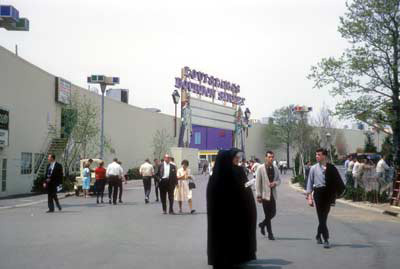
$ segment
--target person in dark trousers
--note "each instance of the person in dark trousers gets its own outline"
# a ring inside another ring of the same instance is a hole
[[[112,194],[112,202],[115,206],[117,204],[118,190],[119,181],[123,176],[123,170],[119,163],[117,158],[114,158],[112,163],[108,165],[107,169],[106,170],[106,177],[108,178],[109,186],[109,196],[110,200],[109,202],[111,205],[111,192]]]
[[[122,176],[119,177],[117,183],[119,203],[123,203],[122,199],[123,187],[123,182],[125,182],[125,176],[123,172],[122,163],[121,161],[118,161],[119,166],[120,165],[122,172]]]
[[[333,164],[327,162],[327,149],[320,149],[316,150],[316,156],[317,164],[311,167],[308,179],[307,190],[307,198],[309,206],[314,206],[314,201],[316,209],[319,223],[316,238],[318,244],[323,244],[325,248],[330,248],[329,237],[329,233],[327,225],[327,221],[331,206],[335,201],[336,197],[342,194],[345,189],[345,186],[337,169]],[[324,240],[322,243],[321,235]]]
[[[146,159],[145,161],[140,167],[139,171],[142,177],[144,189],[145,198],[145,202],[146,204],[149,203],[151,190],[151,179],[154,175],[154,168],[151,164],[149,159]]]
[[[61,184],[62,183],[63,173],[63,169],[61,164],[57,162],[56,163],[56,158],[54,154],[49,154],[48,157],[48,161],[49,163],[46,170],[46,180],[44,184],[43,185],[46,190],[47,190],[48,196],[48,209],[47,213],[51,213],[54,212],[54,201],[59,211],[63,210],[62,209],[59,202],[57,195],[57,186]]]
[[[275,240],[272,230],[271,220],[275,217],[276,213],[277,187],[281,183],[279,170],[274,164],[274,153],[271,151],[267,151],[265,158],[265,164],[259,166],[256,172],[256,191],[257,201],[262,204],[265,216],[265,218],[259,225],[262,235],[265,235],[265,228],[267,228],[268,236],[268,240]]]
[[[160,196],[162,204],[163,213],[167,215],[167,205],[166,200],[168,195],[169,205],[169,214],[175,214],[173,209],[174,197],[174,192],[175,188],[178,183],[177,178],[177,171],[176,166],[172,163],[170,158],[167,153],[164,157],[164,163],[160,167],[160,174],[161,178],[160,183]]]
[[[160,167],[161,165],[159,160],[158,159],[154,159],[154,166],[153,164],[154,170],[154,175],[153,177],[154,181],[154,185],[156,198],[156,202],[159,202],[159,192],[160,174]]]
[[[209,180],[206,193],[207,205],[207,220],[208,224],[207,233],[207,246],[208,264],[213,266],[214,269],[219,268],[232,268],[237,265],[256,259],[256,251],[257,247],[256,238],[256,226],[257,214],[255,202],[252,189],[245,187],[247,180],[244,170],[239,165],[240,156],[241,152],[237,149],[220,150],[217,156],[212,175]]]
[[[95,169],[95,176],[96,180],[95,187],[97,199],[97,204],[99,204],[100,203],[99,198],[101,198],[101,203],[104,203],[103,199],[104,195],[104,191],[106,182],[106,170],[104,167],[104,161],[102,161],[98,164],[100,165]]]

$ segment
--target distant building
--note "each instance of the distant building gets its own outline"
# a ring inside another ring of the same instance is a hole
[[[106,90],[106,96],[118,101],[128,104],[129,102],[129,90],[127,89],[110,89]]]

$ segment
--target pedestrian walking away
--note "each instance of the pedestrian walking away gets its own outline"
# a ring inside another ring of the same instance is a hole
[[[275,240],[272,230],[271,220],[275,217],[276,213],[277,187],[281,183],[279,170],[274,164],[274,153],[271,151],[267,151],[265,158],[265,164],[260,166],[259,167],[256,172],[256,191],[257,201],[262,204],[265,216],[265,219],[259,225],[262,234],[265,235],[265,228],[267,228],[268,236],[268,240]]]
[[[122,199],[123,189],[123,182],[126,182],[126,180],[124,172],[122,166],[122,162],[120,161],[116,162],[120,165],[122,172],[122,176],[120,176],[119,175],[118,180],[117,182],[119,203],[123,203]]]
[[[167,195],[169,202],[169,214],[175,214],[173,209],[174,197],[174,191],[177,184],[177,170],[175,165],[171,161],[170,157],[167,153],[164,157],[164,163],[160,167],[160,173],[161,177],[160,184],[160,196],[162,204],[162,209],[164,214],[167,214]]]
[[[189,188],[189,181],[194,179],[193,178],[192,174],[191,176],[191,171],[188,167],[189,163],[186,159],[181,162],[182,167],[178,169],[177,174],[178,183],[175,189],[175,191],[174,195],[175,201],[178,201],[179,207],[179,213],[182,213],[182,205],[184,201],[188,201],[189,209],[191,214],[195,213],[195,210],[193,209],[192,202],[192,189]]]
[[[140,167],[139,171],[142,177],[143,181],[144,190],[145,196],[145,202],[146,204],[149,203],[151,188],[151,179],[154,175],[154,168],[152,164],[151,166],[149,159],[146,159],[145,161]]]
[[[57,195],[57,186],[61,184],[62,183],[63,173],[63,168],[61,164],[57,162],[56,163],[56,158],[54,154],[50,154],[49,156],[48,154],[48,161],[49,163],[46,169],[46,180],[44,184],[43,185],[46,190],[47,190],[48,196],[48,209],[47,213],[51,213],[54,212],[54,201],[60,212],[62,210]]]
[[[159,192],[160,174],[160,167],[162,164],[158,159],[154,159],[154,177],[153,175],[154,181],[154,185],[156,198],[156,202],[159,202]]]
[[[307,201],[310,206],[314,206],[314,201],[316,209],[319,223],[316,238],[318,244],[323,244],[325,248],[330,248],[329,238],[330,237],[327,225],[327,221],[331,206],[335,201],[336,197],[342,194],[345,190],[345,186],[336,167],[334,165],[327,162],[327,149],[318,149],[316,152],[316,156],[317,164],[311,167],[307,187]],[[322,243],[321,235],[325,241]]]
[[[102,161],[98,164],[100,165],[95,169],[95,179],[96,177],[95,187],[97,200],[97,204],[99,204],[100,203],[99,198],[101,198],[101,203],[104,203],[103,199],[104,195],[104,191],[106,182],[106,170],[104,167],[104,161]]]
[[[117,204],[118,188],[119,179],[123,177],[123,171],[122,167],[118,164],[118,159],[114,158],[112,163],[108,165],[107,169],[106,170],[106,175],[108,179],[109,183],[109,197],[110,199],[109,203],[111,204],[111,196],[110,187],[112,191],[112,202],[115,206]]]
[[[244,170],[238,166],[241,154],[238,149],[233,149],[229,150],[220,150],[217,156],[212,175],[209,180],[207,187],[207,219],[208,223],[207,244],[208,263],[215,268],[231,268],[236,265],[256,259],[256,223],[257,215],[255,202],[252,190],[244,186],[247,180]]]

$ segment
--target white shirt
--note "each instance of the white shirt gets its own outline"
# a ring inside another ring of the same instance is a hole
[[[107,177],[112,176],[118,176],[122,177],[123,175],[123,170],[121,166],[117,163],[115,162],[111,162],[113,163],[109,164],[106,170],[106,175]]]
[[[352,172],[353,171],[354,163],[355,165],[354,161],[351,160],[348,164],[347,170],[348,172]]]
[[[170,170],[170,164],[167,164],[165,161],[164,163],[164,173],[162,177],[163,179],[165,178],[169,178]]]
[[[139,170],[140,174],[143,176],[153,176],[154,174],[154,168],[150,163],[146,162],[143,164],[142,164]]]
[[[355,176],[359,176],[360,172],[361,174],[361,170],[362,168],[361,163],[357,162],[355,162],[352,172],[352,175]]]
[[[378,173],[382,173],[386,171],[384,170],[388,170],[390,168],[386,163],[384,159],[381,159],[377,164],[376,168],[376,172]]]
[[[257,170],[257,169],[261,164],[256,162],[256,164],[255,162],[251,168],[254,174]]]

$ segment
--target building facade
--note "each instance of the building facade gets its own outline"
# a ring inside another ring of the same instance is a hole
[[[0,46],[0,111],[6,111],[1,118],[0,133],[7,133],[8,137],[6,145],[0,145],[0,197],[30,192],[37,174],[38,162],[49,147],[52,142],[49,136],[50,127],[60,130],[62,126],[62,112],[66,105],[56,101],[57,77],[43,70]],[[138,166],[147,158],[153,158],[154,154],[153,144],[156,134],[162,132],[172,137],[171,146],[177,146],[179,137],[173,137],[174,131],[174,117],[169,115],[150,111],[105,97],[105,134],[110,140],[115,152],[105,154],[106,164],[116,156],[122,161],[124,170]],[[207,111],[200,111],[205,108],[200,100],[197,114],[199,123],[209,120],[208,124],[193,124],[193,134],[190,140],[190,146],[199,149],[201,154],[207,154],[207,150],[212,150],[214,155],[219,148],[229,148],[232,144],[232,128],[231,123],[212,126]],[[264,142],[266,138],[264,134],[265,125],[256,123],[251,127],[245,140],[246,158],[257,157],[263,160],[265,149]],[[364,137],[363,132],[354,130],[344,130],[350,152],[364,145]],[[84,88],[71,84],[71,92],[87,98],[100,107],[101,101],[101,96]],[[278,159],[286,159],[285,150],[281,149],[276,154]],[[225,108],[216,108],[221,110],[220,120],[225,120],[224,115]],[[8,130],[4,128],[6,122]],[[7,114],[7,123],[5,120]]]

